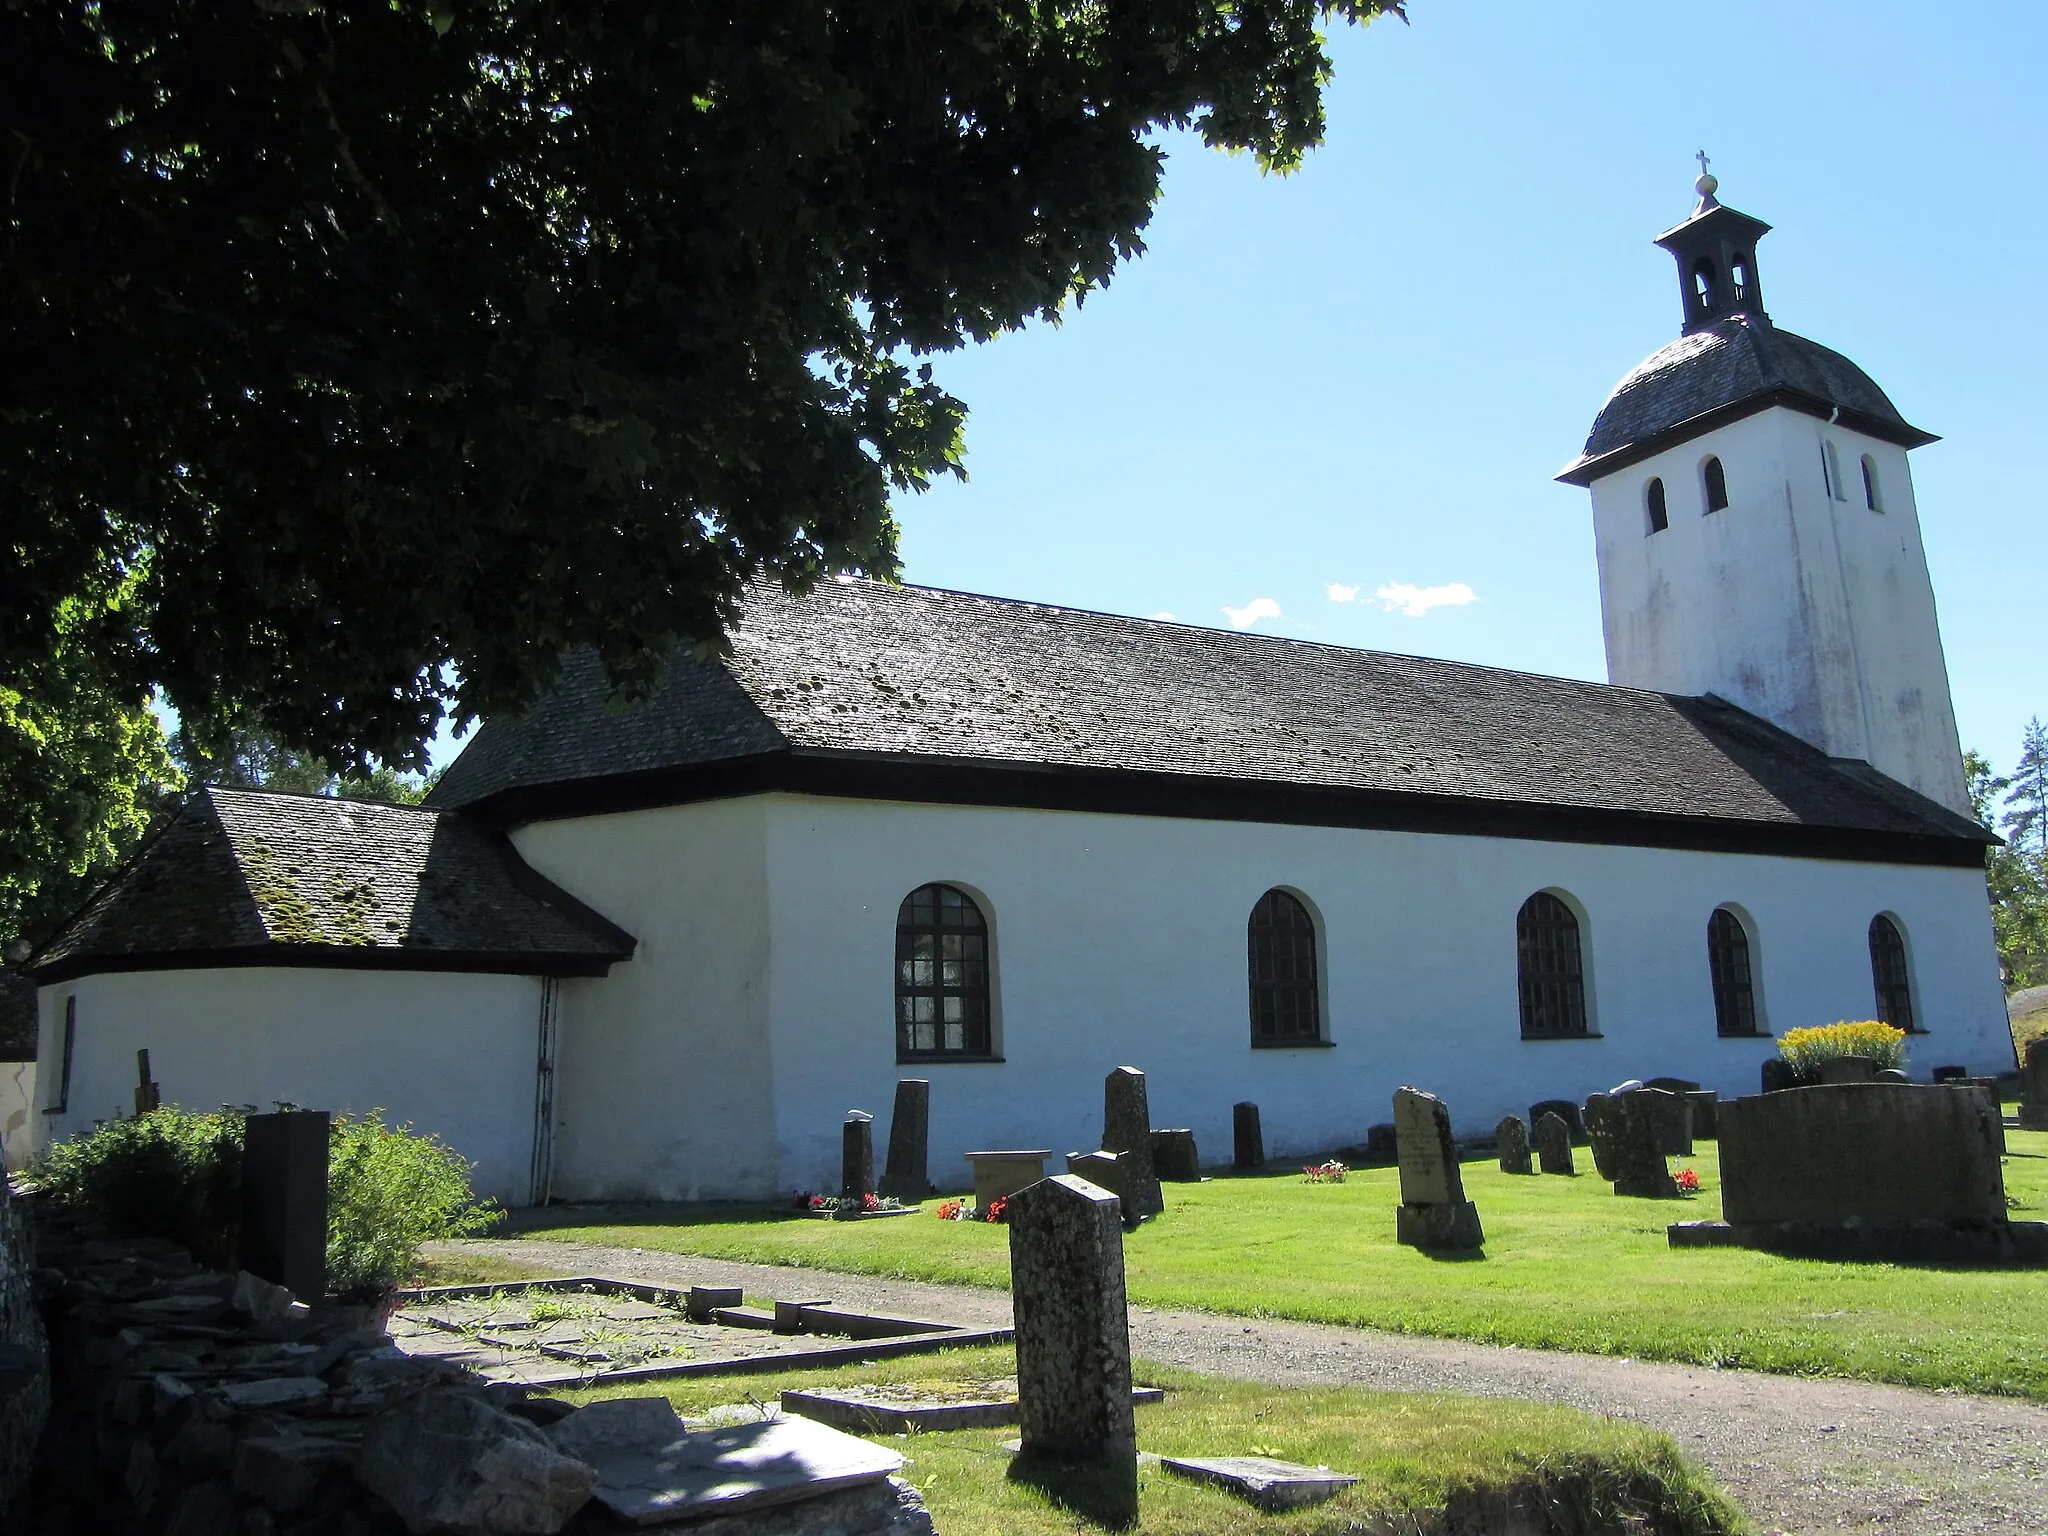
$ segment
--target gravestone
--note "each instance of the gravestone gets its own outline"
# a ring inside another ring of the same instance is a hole
[[[1519,1117],[1511,1115],[1500,1120],[1496,1130],[1499,1168],[1503,1173],[1527,1175],[1533,1172],[1527,1128]]]
[[[855,1219],[861,1215],[865,1196],[873,1190],[872,1116],[860,1110],[849,1110],[842,1125],[842,1172],[839,1205],[833,1214],[840,1219]]]
[[[2019,1128],[2031,1130],[2048,1130],[2048,1035],[2029,1041],[2022,1062],[2018,1118]]]
[[[1253,1170],[1263,1167],[1265,1160],[1260,1112],[1256,1103],[1245,1101],[1233,1105],[1233,1166],[1240,1170]]]
[[[898,1081],[892,1114],[885,1170],[877,1192],[910,1204],[921,1200],[933,1191],[928,1172],[929,1080],[906,1079]]]
[[[1192,1129],[1154,1129],[1149,1137],[1155,1175],[1163,1182],[1200,1182],[1201,1178],[1197,1146]]]
[[[1665,1076],[1646,1079],[1643,1086],[1681,1095],[1685,1095],[1699,1090],[1702,1085],[1695,1081],[1676,1077]]]
[[[1044,1160],[1052,1155],[1049,1149],[1008,1149],[964,1153],[972,1174],[975,1206],[979,1212],[986,1213],[997,1199],[1003,1199],[1044,1178]]]
[[[1871,1081],[1903,1083],[1910,1081],[1907,1073],[1901,1069],[1893,1068],[1881,1068],[1873,1074]]]
[[[1936,1083],[1946,1083],[1965,1079],[1970,1075],[1966,1066],[1950,1064],[1937,1066],[1932,1070],[1932,1081]]]
[[[1394,1116],[1402,1201],[1397,1213],[1397,1242],[1426,1249],[1476,1249],[1483,1244],[1483,1234],[1475,1206],[1465,1199],[1448,1110],[1434,1095],[1403,1086],[1394,1094]]]
[[[1798,1086],[1797,1078],[1791,1063],[1780,1057],[1769,1057],[1762,1062],[1760,1071],[1761,1092],[1768,1093],[1786,1090]]]
[[[1540,1122],[1544,1114],[1555,1113],[1566,1122],[1568,1133],[1576,1139],[1584,1138],[1585,1130],[1579,1105],[1567,1100],[1548,1100],[1532,1104],[1529,1109],[1528,1124],[1532,1131]]]
[[[1135,1523],[1137,1512],[1137,1453],[1133,1412],[1121,1210],[1117,1197],[1071,1174],[1045,1179],[1011,1197],[1009,1229],[1020,1426],[1020,1461],[1035,1458],[1060,1463],[1092,1464],[1107,1475],[1102,1523],[1113,1526]]]
[[[1542,1174],[1576,1175],[1570,1131],[1563,1118],[1553,1113],[1547,1113],[1536,1125],[1535,1138]]]
[[[1822,1060],[1818,1067],[1817,1081],[1823,1085],[1831,1085],[1873,1081],[1878,1068],[1877,1062],[1869,1057],[1854,1055],[1843,1055]]]
[[[1102,1150],[1128,1154],[1126,1217],[1135,1223],[1163,1214],[1164,1202],[1152,1161],[1151,1136],[1145,1074],[1134,1067],[1118,1067],[1105,1078]]]
[[[1602,1125],[1610,1140],[1610,1162],[1614,1192],[1618,1195],[1652,1198],[1676,1198],[1678,1193],[1659,1140],[1658,1110],[1651,1096],[1656,1090],[1640,1090],[1611,1097],[1602,1114]]]
[[[1116,1195],[1121,1203],[1121,1213],[1127,1229],[1134,1228],[1141,1221],[1133,1213],[1131,1205],[1125,1200],[1126,1188],[1132,1169],[1128,1154],[1096,1151],[1085,1153],[1069,1153],[1066,1158],[1067,1172]]]
[[[1681,1094],[1645,1087],[1623,1097],[1646,1096],[1657,1132],[1660,1151],[1667,1156],[1691,1156],[1694,1151],[1691,1130],[1691,1105]]]
[[[1998,1078],[1991,1076],[1968,1076],[1948,1079],[1942,1086],[1977,1094],[1986,1105],[1994,1131],[1999,1152],[2002,1156],[2008,1151],[2004,1131],[2001,1087]]]
[[[1691,1106],[1691,1128],[1695,1139],[1717,1139],[1718,1094],[1714,1091],[1701,1089],[1687,1093],[1685,1097]]]
[[[1603,1129],[1604,1117],[1611,1097],[1603,1093],[1594,1093],[1587,1097],[1584,1107],[1584,1119],[1589,1143],[1598,1176],[1611,1181],[1615,1177],[1612,1133]]]
[[[1369,1127],[1363,1150],[1363,1160],[1369,1163],[1392,1163],[1398,1160],[1398,1139],[1395,1125],[1391,1123],[1379,1123]]]
[[[286,1288],[310,1304],[324,1297],[328,1215],[328,1169],[332,1116],[326,1111],[295,1110],[249,1116],[245,1119],[239,1268]]]

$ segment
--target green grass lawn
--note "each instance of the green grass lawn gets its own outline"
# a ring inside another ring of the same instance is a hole
[[[2048,1271],[1839,1263],[1789,1259],[1737,1249],[1669,1249],[1664,1232],[1670,1220],[1718,1217],[1718,1163],[1710,1141],[1689,1164],[1703,1181],[1698,1198],[1673,1202],[1622,1199],[1595,1177],[1583,1148],[1580,1178],[1503,1176],[1489,1159],[1465,1164],[1466,1193],[1478,1204],[1487,1237],[1483,1258],[1434,1259],[1392,1241],[1399,1178],[1391,1168],[1356,1170],[1343,1185],[1307,1185],[1296,1171],[1167,1187],[1168,1214],[1126,1237],[1127,1285],[1132,1304],[1333,1322],[1497,1343],[1809,1374],[1825,1374],[2048,1399]],[[664,1208],[656,1221],[622,1225],[619,1210],[521,1234],[922,1280],[1006,1286],[1007,1229],[917,1216],[845,1224],[729,1207]],[[2048,1220],[2048,1133],[2011,1132],[2005,1179],[2015,1219]]]
[[[1361,1481],[1327,1505],[1283,1516],[1263,1516],[1229,1495],[1148,1468],[1141,1472],[1139,1535],[1230,1536],[1253,1531],[1288,1536],[1413,1528],[1403,1517],[1455,1504],[1468,1515],[1487,1514],[1515,1495],[1552,1511],[1560,1536],[1628,1529],[1674,1536],[1715,1536],[1749,1529],[1734,1505],[1660,1433],[1559,1407],[1505,1399],[1391,1394],[1332,1388],[1286,1390],[1218,1380],[1140,1364],[1133,1371],[1139,1381],[1168,1388],[1166,1402],[1136,1409],[1141,1451],[1172,1455],[1266,1454],[1349,1472]],[[1011,1458],[1000,1448],[1014,1427],[873,1438],[912,1459],[903,1476],[920,1487],[939,1529],[951,1536],[1065,1536],[1088,1527],[1086,1500],[1055,1477],[1043,1486],[1010,1478]],[[703,1378],[561,1394],[578,1402],[662,1392],[687,1416],[750,1400],[771,1406],[785,1387],[864,1383],[919,1383],[952,1396],[974,1384],[1015,1375],[1009,1349],[980,1349],[819,1370],[731,1379]]]

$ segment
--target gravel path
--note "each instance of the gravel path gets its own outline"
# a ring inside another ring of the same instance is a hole
[[[2048,1536],[2048,1407],[2015,1400],[1434,1340],[1335,1326],[1139,1308],[1132,1316],[1133,1346],[1142,1357],[1211,1374],[1280,1385],[1341,1384],[1400,1391],[1453,1391],[1557,1402],[1661,1428],[1709,1468],[1766,1532],[1802,1536],[1849,1531],[1905,1536],[1971,1536],[1987,1532]],[[792,1290],[791,1269],[556,1241],[511,1239],[442,1245],[554,1271],[660,1283],[739,1285],[760,1296]],[[805,1279],[793,1288],[850,1305],[962,1323],[1008,1323],[1008,1292],[836,1274],[821,1282]]]

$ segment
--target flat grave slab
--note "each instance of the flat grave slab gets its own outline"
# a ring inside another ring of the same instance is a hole
[[[1264,1457],[1160,1457],[1159,1466],[1176,1475],[1215,1486],[1239,1496],[1266,1513],[1278,1513],[1324,1502],[1358,1480],[1353,1476]]]
[[[965,1385],[957,1394],[934,1393],[913,1388],[859,1384],[845,1388],[785,1390],[781,1395],[782,1410],[859,1434],[927,1432],[1010,1425],[1020,1421],[1015,1379],[1009,1378]],[[1159,1388],[1135,1387],[1132,1392],[1133,1405],[1160,1402],[1166,1394]]]
[[[691,1317],[688,1290],[595,1277],[569,1278],[400,1292],[388,1329],[393,1345],[406,1355],[447,1360],[491,1379],[544,1387],[777,1370],[796,1364],[823,1366],[959,1347],[1010,1342],[1010,1328],[966,1328],[939,1321],[864,1314],[809,1299],[770,1308],[718,1307]]]

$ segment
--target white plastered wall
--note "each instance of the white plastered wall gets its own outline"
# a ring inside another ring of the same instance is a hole
[[[1916,999],[1929,1032],[1909,1045],[1915,1074],[1952,1061],[1981,1072],[2011,1069],[1982,872],[1496,839],[769,796],[765,800],[769,903],[775,936],[770,969],[775,1137],[784,1187],[836,1185],[840,1122],[849,1107],[874,1112],[879,1158],[898,1076],[931,1079],[931,1171],[942,1186],[963,1187],[970,1148],[1047,1147],[1057,1156],[1098,1143],[1103,1075],[1121,1063],[1146,1070],[1154,1125],[1193,1127],[1205,1161],[1228,1160],[1232,1103],[1259,1103],[1268,1154],[1280,1159],[1362,1140],[1367,1126],[1390,1118],[1392,1090],[1407,1083],[1443,1094],[1463,1135],[1547,1097],[1577,1098],[1633,1076],[1684,1075],[1727,1094],[1753,1093],[1772,1042],[1718,1037],[1705,949],[1714,907],[1733,902],[1749,917],[1765,1029],[1870,1017],[1875,1010],[1866,932],[1875,912],[1894,913],[1907,936]],[[897,904],[928,881],[954,882],[981,897],[993,929],[1001,1064],[895,1064],[891,977]],[[1249,1044],[1244,927],[1254,901],[1273,885],[1305,896],[1320,923],[1329,1049],[1253,1050]],[[1514,916],[1530,893],[1559,889],[1582,911],[1595,1040],[1528,1042],[1519,1039]]]
[[[1799,412],[1774,407],[1713,430],[1592,483],[1609,679],[1616,684],[1684,694],[1716,693],[1835,755],[1863,760],[1965,815],[1969,813],[1945,664],[1905,450]],[[1729,507],[1707,514],[1700,466],[1710,454],[1722,461]],[[1650,533],[1644,491],[1652,477],[1665,483],[1669,527]],[[1860,459],[1871,456],[1881,489],[1882,513],[1866,507]],[[1822,467],[1825,443],[1834,444],[1842,495],[1830,497]]]
[[[382,1108],[387,1122],[433,1133],[477,1165],[472,1181],[477,1193],[514,1204],[526,1202],[531,1156],[541,983],[531,977],[303,968],[221,968],[94,975],[40,988],[38,1138],[63,1138],[132,1112],[139,1049],[148,1048],[163,1102],[199,1109],[248,1104],[267,1111],[281,1101],[350,1115]],[[66,998],[75,995],[78,1005],[66,1114],[45,1114],[60,1092]]]
[[[514,843],[528,863],[635,936],[635,954],[603,980],[565,981],[561,992],[553,1191],[563,1199],[643,1198],[690,1199],[773,1191],[785,1182],[772,1133],[774,1077],[767,1047],[769,924],[764,850],[765,801],[743,799],[533,824],[513,832]]]

